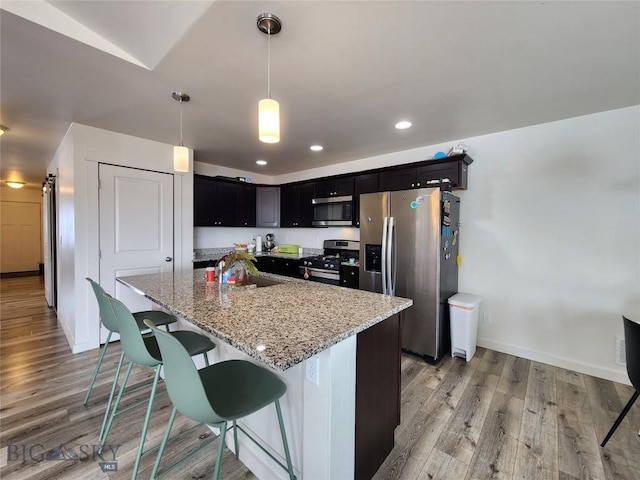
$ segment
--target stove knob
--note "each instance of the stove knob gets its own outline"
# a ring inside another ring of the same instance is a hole
[[[325,268],[328,268],[329,265],[326,263],[324,265]]]

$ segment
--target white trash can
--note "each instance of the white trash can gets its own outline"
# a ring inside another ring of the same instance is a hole
[[[482,300],[480,296],[464,293],[457,293],[448,299],[450,311],[451,343],[451,355],[466,358],[467,363],[472,358],[476,350],[477,332],[479,312],[479,307]]]

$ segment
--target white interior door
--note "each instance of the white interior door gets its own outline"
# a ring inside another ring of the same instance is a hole
[[[42,257],[41,218],[41,204],[35,203],[2,201],[0,209],[1,226],[0,245],[0,269],[2,273],[14,272],[37,271]]]
[[[150,310],[150,302],[126,287],[116,282],[116,277],[173,271],[174,250],[173,201],[173,175],[143,170],[100,164],[99,168],[100,254],[100,285],[109,293],[125,303],[131,311]],[[107,331],[101,326],[101,343],[106,337]]]

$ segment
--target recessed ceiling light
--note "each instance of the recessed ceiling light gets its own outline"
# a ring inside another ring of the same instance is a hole
[[[257,159],[256,164],[262,166],[267,165],[267,161],[263,160],[258,160]]]
[[[309,148],[313,151],[318,152],[323,150],[323,146],[319,145],[313,145]]]
[[[413,124],[409,121],[403,120],[405,121],[399,121],[399,122],[395,124],[395,128],[398,129],[407,129],[411,127],[412,125]]]
[[[0,136],[4,134],[5,132],[9,131],[9,128],[3,125],[0,125]]]

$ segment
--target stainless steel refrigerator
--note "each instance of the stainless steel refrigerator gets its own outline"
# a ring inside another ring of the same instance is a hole
[[[360,195],[360,262],[359,281],[360,289],[413,299],[414,306],[403,312],[402,335],[402,349],[419,355],[429,362],[436,362],[450,349],[449,308],[446,300],[457,292],[458,282],[457,260],[459,240],[459,214],[460,198],[439,188],[422,189],[365,194]]]

